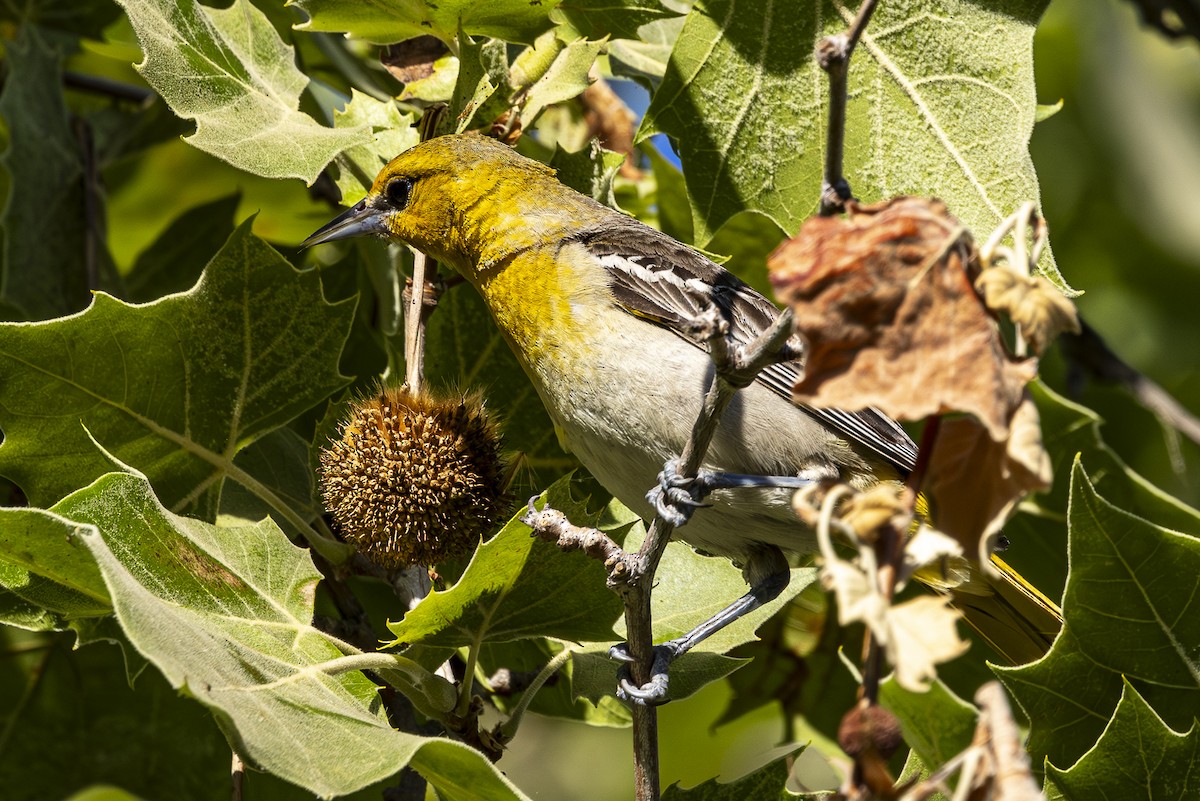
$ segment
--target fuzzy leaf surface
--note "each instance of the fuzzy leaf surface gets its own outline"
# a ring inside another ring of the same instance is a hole
[[[293,4],[307,13],[311,20],[298,26],[301,30],[346,32],[353,36],[383,45],[430,34],[449,44],[454,43],[460,26],[466,34],[493,37],[512,42],[531,43],[537,35],[551,27],[549,14],[561,0],[545,0],[535,3],[528,0],[439,0],[435,3],[428,0],[406,0],[390,3],[363,3],[356,0],[291,0]]]
[[[197,130],[185,140],[245,171],[270,178],[298,177],[311,184],[325,166],[344,148],[369,142],[372,136],[366,126],[339,129],[327,128],[299,110],[300,97],[310,79],[296,67],[292,48],[284,43],[266,16],[247,0],[237,0],[226,9],[214,8],[187,0],[119,0],[133,26],[145,57],[136,67],[179,117],[196,120]]]
[[[1152,801],[1200,797],[1200,734],[1195,723],[1184,733],[1174,732],[1127,681],[1120,701],[1108,726],[1094,748],[1066,771],[1051,765],[1047,766],[1047,798],[1077,801],[1100,798],[1137,798]]]
[[[0,424],[6,437],[0,448],[0,471],[21,486],[33,505],[45,506],[112,469],[112,464],[97,445],[148,476],[159,496],[170,508],[213,519],[217,513],[222,483],[240,449],[329,396],[347,382],[336,367],[352,319],[353,302],[330,304],[324,298],[316,271],[297,272],[281,256],[251,233],[248,223],[241,226],[211,260],[200,281],[190,291],[143,305],[130,305],[100,292],[84,313],[42,323],[0,325]]]
[[[269,772],[325,797],[345,794],[385,778],[410,763],[448,798],[463,797],[458,789],[477,782],[479,797],[501,799],[520,797],[482,756],[457,743],[407,734],[390,728],[373,682],[359,671],[334,672],[328,664],[346,654],[346,647],[312,626],[314,590],[320,577],[306,550],[294,546],[270,519],[250,526],[220,527],[170,513],[160,505],[143,476],[112,472],[72,496],[73,517],[94,527],[82,537],[101,568],[119,620],[131,642],[174,684],[210,708],[240,754]],[[397,663],[428,701],[444,695],[434,706],[452,704],[454,694],[446,682],[402,658]]]
[[[1037,199],[1040,192],[1027,148],[1037,109],[1033,78],[1032,40],[1046,0],[1000,0],[963,4],[947,0],[881,4],[854,54],[850,71],[844,172],[857,196],[867,202],[902,194],[934,195],[946,201],[953,213],[982,238],[1024,201]],[[814,59],[814,44],[823,36],[845,31],[854,14],[854,5],[825,1],[799,12],[784,0],[700,0],[688,16],[639,133],[639,141],[661,132],[678,141],[692,203],[698,244],[704,246],[721,225],[740,210],[753,209],[765,213],[790,234],[815,210],[821,189],[829,81]],[[1063,282],[1047,259],[1050,278]]]

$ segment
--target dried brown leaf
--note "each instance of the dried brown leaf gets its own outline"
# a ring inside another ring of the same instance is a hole
[[[975,702],[981,708],[974,741],[984,749],[985,758],[979,761],[974,775],[969,777],[973,789],[982,796],[997,801],[1044,801],[1045,797],[1039,788],[1033,774],[1029,757],[1024,748],[1021,732],[1012,715],[1011,709],[999,683],[992,681],[981,686],[975,695]]]
[[[805,376],[796,386],[796,399],[810,405],[854,410],[874,406],[897,419],[914,420],[954,411],[967,412],[982,420],[995,440],[1006,438],[1009,420],[1036,368],[1034,360],[1014,360],[1005,350],[994,321],[973,288],[968,270],[975,270],[975,248],[969,234],[940,201],[905,196],[870,206],[854,206],[848,219],[814,217],[773,253],[768,262],[778,298],[793,307],[797,330],[809,342]]]
[[[1054,288],[1048,280],[1039,275],[1026,275],[1006,265],[983,270],[975,285],[983,295],[986,305],[994,311],[1005,311],[1036,353],[1041,354],[1053,339],[1063,332],[1080,333],[1080,322],[1074,304]]]
[[[980,562],[986,564],[990,555],[990,540],[998,532],[1017,503],[1027,492],[1047,490],[1052,477],[1049,457],[1043,448],[1037,408],[1026,392],[1011,421],[1009,439],[997,443],[977,421],[967,417],[945,420],[941,425],[926,475],[925,492],[930,501],[932,521],[937,528],[960,542],[968,553],[978,553]]]
[[[888,637],[885,643],[881,637],[881,644],[885,645],[889,662],[893,665],[897,682],[902,687],[914,692],[925,692],[936,677],[936,665],[957,658],[969,648],[969,643],[960,638],[956,625],[962,614],[949,606],[950,599],[943,596],[936,597],[927,595],[910,600],[889,609],[887,613]]]

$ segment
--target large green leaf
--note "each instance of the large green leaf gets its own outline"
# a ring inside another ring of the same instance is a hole
[[[900,686],[893,675],[880,684],[880,704],[895,714],[900,723],[904,739],[924,764],[938,766],[969,747],[975,732],[978,714],[975,708],[958,697],[940,680],[935,680],[926,693],[913,692]]]
[[[514,517],[494,538],[479,547],[458,582],[449,590],[431,593],[401,620],[389,624],[398,644],[416,644],[458,647],[489,641],[503,641],[539,637],[553,637],[567,640],[592,641],[614,639],[613,625],[622,608],[619,598],[605,587],[605,572],[601,564],[579,552],[563,553],[553,546],[531,536],[530,529]],[[564,477],[546,492],[546,503],[563,512],[577,525],[594,525],[597,518],[570,494],[570,477]]]
[[[933,194],[945,200],[953,213],[982,238],[1024,201],[1039,199],[1038,186],[1027,147],[1036,111],[1032,57],[1032,34],[1047,0],[992,0],[974,3],[938,0],[880,4],[850,63],[845,172],[857,196],[869,201],[901,194]],[[743,209],[761,210],[789,233],[815,210],[822,184],[828,81],[813,57],[813,43],[821,36],[845,30],[855,9],[828,1],[798,9],[783,0],[699,0],[689,15],[639,132],[639,140],[664,132],[678,144],[692,201],[697,243],[704,246],[725,221]]]
[[[0,626],[0,645],[7,656],[0,664],[0,714],[6,734],[0,746],[0,783],[5,801],[42,801],[62,799],[72,792],[97,782],[119,785],[149,801],[157,799],[187,799],[191,801],[228,801],[229,746],[204,708],[180,695],[155,670],[144,671],[131,687],[120,649],[104,644],[73,650],[69,636],[35,637]]]
[[[44,610],[57,618],[52,622],[37,616],[29,618],[29,610],[16,605],[6,609],[0,620],[20,627],[34,629],[61,628],[68,620],[108,615],[111,611],[111,603],[94,560],[80,540],[84,528],[58,510],[52,511],[28,508],[0,509],[0,586],[33,608]]]
[[[560,0],[559,5],[550,15],[553,20],[561,25],[569,26],[572,33],[594,40],[599,40],[608,37],[624,39],[637,39],[640,27],[657,21],[678,16],[678,12],[665,7],[654,0]]]
[[[102,293],[80,314],[39,324],[0,324],[0,424],[6,437],[0,448],[0,471],[20,485],[34,505],[45,506],[111,469],[112,464],[96,444],[149,476],[163,501],[176,510],[190,510],[210,520],[217,514],[223,477],[235,472],[243,484],[253,480],[233,465],[237,452],[260,436],[320,402],[347,382],[337,371],[337,361],[353,315],[353,303],[327,304],[316,272],[297,272],[266,244],[252,235],[248,222],[239,228],[211,261],[199,283],[187,292],[144,305],[129,305]]]
[[[1160,801],[1200,797],[1200,735],[1194,722],[1184,735],[1171,730],[1129,683],[1125,683],[1122,696],[1110,723],[1096,745],[1068,770],[1061,770],[1052,765],[1047,766],[1047,797],[1053,800],[1089,801],[1101,798],[1121,798]]]
[[[1064,596],[1064,629],[1044,659],[1019,668],[993,668],[1030,718],[1030,752],[1059,766],[1071,765],[1096,742],[1121,698],[1123,680],[1127,679],[1168,723],[1185,729],[1200,710],[1200,675],[1194,643],[1200,642],[1200,611],[1195,579],[1200,573],[1200,540],[1189,534],[1165,529],[1111,505],[1098,494],[1078,461],[1072,474],[1069,525],[1070,571]]]
[[[6,303],[14,305],[29,319],[42,319],[73,312],[86,306],[107,253],[103,246],[101,220],[87,214],[81,150],[82,129],[72,130],[63,96],[60,57],[31,25],[24,25],[15,40],[5,44],[5,59],[8,70],[0,100],[0,114],[7,126],[9,145],[2,158],[10,180],[10,196],[3,217],[3,260],[0,293]],[[91,265],[92,277],[85,256],[89,239],[98,237],[98,260]]]
[[[325,797],[344,794],[388,777],[410,763],[448,798],[462,798],[464,787],[476,785],[476,798],[512,799],[520,796],[480,754],[458,743],[399,732],[389,726],[373,682],[360,672],[338,666],[351,649],[311,626],[314,594],[319,576],[306,550],[294,547],[269,518],[252,526],[220,527],[170,513],[158,503],[144,477],[112,472],[72,496],[73,518],[95,527],[81,536],[100,567],[120,622],[130,640],[168,679],[212,710],[239,753],[259,767]],[[401,687],[425,715],[451,708],[455,691],[447,682],[404,658],[364,655],[387,681]]]
[[[309,80],[295,65],[292,48],[284,43],[266,16],[247,0],[237,0],[226,9],[203,6],[191,0],[119,0],[135,29],[146,59],[137,67],[149,83],[161,94],[178,116],[195,120],[198,129],[186,141],[250,173],[272,178],[297,177],[311,183],[336,154],[349,147],[371,141],[368,127],[329,129],[298,110],[300,97]]]
[[[788,801],[797,797],[786,788],[790,772],[789,761],[783,758],[778,758],[748,775],[731,782],[723,783],[711,779],[690,789],[681,789],[678,783],[668,786],[662,795],[663,801],[742,801],[749,798],[758,801]]]
[[[424,35],[433,35],[454,46],[459,29],[470,35],[480,35],[515,42],[531,43],[542,32],[551,26],[549,13],[561,0],[437,0],[406,0],[389,3],[364,3],[359,0],[289,0],[289,5],[295,5],[307,13],[311,20],[296,27],[305,30],[343,32],[378,43],[392,43]]]

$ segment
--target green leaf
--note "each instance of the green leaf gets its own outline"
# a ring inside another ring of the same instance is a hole
[[[558,147],[549,161],[549,165],[557,171],[557,178],[566,185],[612,208],[616,208],[613,185],[615,177],[624,161],[624,155],[603,149],[596,140],[592,140],[591,145],[574,154]]]
[[[237,467],[251,476],[289,507],[298,512],[306,519],[316,518],[324,511],[317,497],[313,465],[317,457],[310,452],[309,443],[293,430],[285,427],[273,430],[240,451],[234,461]],[[259,520],[271,513],[271,507],[246,487],[233,482],[222,492],[219,523],[228,518],[247,523]],[[297,534],[286,520],[281,525],[293,535]]]
[[[111,461],[97,446],[148,475],[165,502],[176,510],[192,510],[209,520],[216,516],[223,478],[232,473],[246,479],[233,460],[240,449],[329,396],[347,382],[337,371],[337,361],[353,315],[353,302],[330,304],[323,299],[319,276],[313,271],[297,272],[266,244],[251,234],[249,222],[240,227],[211,261],[199,283],[190,291],[138,307],[100,293],[82,314],[41,324],[0,324],[0,422],[6,437],[0,448],[0,470],[23,488],[33,505],[45,506],[111,469]]]
[[[1200,640],[1195,578],[1200,572],[1200,542],[1193,536],[1160,527],[1116,507],[1101,498],[1078,460],[1072,473],[1069,530],[1070,570],[1063,602],[1064,630],[1043,660],[1018,668],[993,668],[1031,720],[1029,751],[1058,765],[1070,765],[1096,742],[1118,702],[1124,675],[1167,722],[1187,727],[1200,709],[1200,677],[1193,643]]]
[[[653,0],[561,0],[560,5],[550,13],[550,18],[560,25],[569,25],[571,30],[577,35],[596,40],[608,37],[634,40],[638,39],[640,26],[660,20],[679,16],[677,12],[664,7]]]
[[[237,0],[226,9],[206,7],[191,0],[117,0],[129,17],[146,58],[136,67],[179,116],[196,121],[197,129],[186,141],[244,170],[269,178],[297,177],[311,184],[323,168],[343,149],[371,141],[370,131],[364,126],[345,129],[328,129],[298,110],[300,97],[309,79],[295,67],[292,48],[284,43],[266,16],[247,0]]]
[[[577,641],[613,641],[613,624],[623,609],[618,597],[606,588],[603,565],[579,552],[563,553],[552,545],[531,536],[530,529],[518,520],[524,509],[493,538],[479,547],[458,582],[448,590],[432,592],[400,621],[388,623],[397,640],[392,645],[420,643],[461,648],[479,642],[500,642],[524,638],[549,637]],[[587,512],[583,503],[571,497],[568,476],[555,483],[545,494],[546,503],[563,512],[577,525],[595,525],[596,516]]]
[[[42,39],[35,26],[24,25],[15,40],[5,44],[5,58],[8,70],[0,100],[0,115],[8,127],[8,146],[2,162],[10,177],[10,197],[3,216],[3,268],[0,295],[29,319],[46,319],[84,308],[90,298],[89,268],[85,261],[87,242],[101,221],[88,218],[79,135],[72,130],[62,95],[61,56]],[[92,268],[108,272],[107,252],[100,243],[100,261]]]
[[[593,726],[624,728],[631,724],[630,709],[611,695],[600,697],[597,703],[578,697],[572,690],[572,678],[576,665],[570,661],[540,689],[528,709],[541,715],[581,721]],[[536,674],[558,653],[569,645],[543,639],[486,644],[480,651],[480,663],[485,675],[491,676],[499,669],[504,668],[514,672]],[[489,700],[503,713],[510,714],[517,701],[518,696],[495,696]],[[613,686],[615,663],[605,660],[606,680]]]
[[[295,26],[302,30],[342,32],[380,44],[388,44],[424,35],[436,36],[453,47],[459,27],[468,35],[491,37],[511,42],[532,43],[536,36],[551,27],[549,13],[560,0],[439,0],[408,0],[402,3],[363,3],[358,0],[290,0],[288,5],[295,5],[307,13],[311,20]]]
[[[616,39],[609,44],[608,52],[614,75],[632,78],[653,92],[657,90],[666,72],[671,53],[685,23],[685,17],[677,16],[648,23],[639,30],[637,38]]]
[[[125,292],[122,297],[134,303],[146,303],[172,293],[182,292],[192,287],[201,274],[208,260],[211,243],[228,240],[234,229],[234,218],[241,196],[235,193],[195,207],[178,216],[151,245],[140,253],[125,281]]]
[[[589,41],[581,39],[570,43],[558,53],[547,70],[526,92],[524,106],[521,112],[521,122],[524,128],[529,128],[547,106],[574,98],[583,92],[589,84],[588,74],[597,56],[605,46],[603,41]]]
[[[187,799],[191,801],[229,801],[230,749],[207,710],[176,692],[155,670],[145,671],[132,686],[127,677],[121,649],[107,644],[72,649],[70,635],[36,636],[0,627],[0,647],[9,656],[0,663],[0,714],[6,725],[0,769],[0,781],[6,801],[43,801],[63,798],[73,791],[98,783],[118,784],[148,801],[159,799]]]
[[[941,680],[935,680],[927,693],[916,693],[902,688],[892,676],[880,684],[880,704],[896,715],[900,723],[904,739],[925,765],[939,766],[970,746],[976,727],[978,715],[975,707],[959,698]]]
[[[785,788],[789,775],[789,765],[787,757],[780,757],[748,775],[730,783],[720,783],[715,779],[711,779],[691,789],[681,789],[677,783],[670,785],[662,794],[663,801],[741,801],[745,799],[789,801],[798,797]],[[790,755],[801,753],[802,748]]]
[[[506,43],[498,38],[476,42],[464,34],[459,44],[459,69],[449,107],[439,120],[438,134],[461,133],[480,124],[489,123],[509,108],[508,102],[512,89],[509,80],[509,68]]]
[[[1172,731],[1127,681],[1114,715],[1096,745],[1068,770],[1061,770],[1053,765],[1047,765],[1047,790],[1054,789],[1061,798],[1082,801],[1099,798],[1136,798],[1151,801],[1200,797],[1200,737],[1194,721],[1185,735]]]
[[[1052,598],[1060,599],[1067,570],[1067,527],[1063,524],[1068,506],[1069,476],[1077,454],[1088,471],[1088,476],[1095,488],[1109,503],[1164,527],[1182,531],[1200,531],[1200,513],[1159,489],[1129,467],[1100,437],[1101,418],[1093,411],[1057,394],[1039,379],[1028,386],[1039,410],[1044,445],[1050,455],[1056,480],[1049,491],[1022,505],[1019,512],[1005,527],[1005,534],[1012,544],[1002,557],[1024,577]]]
[[[1071,571],[1062,606],[1076,610],[1071,625],[1085,654],[1104,667],[1132,678],[1165,686],[1200,691],[1200,656],[1193,645],[1200,642],[1200,599],[1194,591],[1200,570],[1200,527],[1189,534],[1167,530],[1113,506],[1098,495],[1080,466],[1072,474],[1072,495],[1069,515]]]
[[[160,505],[143,477],[113,472],[72,496],[75,517],[96,527],[82,538],[99,563],[119,620],[131,642],[173,683],[212,710],[239,753],[262,769],[323,796],[342,795],[392,775],[410,761],[440,790],[452,795],[462,783],[480,782],[483,798],[519,797],[480,754],[456,743],[406,734],[390,728],[372,681],[359,672],[338,667],[348,648],[311,626],[314,592],[319,576],[306,550],[294,546],[269,519],[252,526],[221,527],[174,515]],[[425,712],[453,705],[454,692],[447,682],[400,657],[393,662],[418,708]],[[383,655],[358,655],[377,669],[391,660]]]
[[[64,620],[108,615],[113,608],[95,562],[80,539],[85,527],[69,518],[69,509],[60,504],[54,511],[28,508],[0,509],[0,586],[26,603]],[[31,629],[48,628],[45,624],[58,621],[32,618],[23,623],[20,618],[33,612],[18,605],[4,615],[5,622]],[[61,623],[48,627],[61,628]]]
[[[1027,147],[1036,112],[1031,39],[1046,0],[993,0],[987,3],[882,4],[874,16],[850,63],[845,174],[858,197],[870,201],[901,194],[933,194],[945,200],[952,212],[982,240],[1024,201],[1038,199],[1038,186]],[[741,210],[760,210],[790,233],[816,209],[822,182],[828,80],[814,60],[813,45],[821,36],[844,31],[854,11],[828,2],[803,13],[781,0],[768,0],[750,7],[735,0],[700,0],[689,14],[639,132],[638,141],[663,132],[677,142],[691,196],[697,244],[704,246],[725,221]],[[1065,286],[1048,260],[1045,266],[1058,285]]]
[[[352,128],[365,127],[372,132],[371,142],[350,148],[338,157],[337,163],[339,170],[336,182],[344,205],[351,205],[363,197],[384,165],[397,155],[417,144],[420,138],[418,131],[413,126],[416,117],[411,113],[403,114],[394,102],[379,100],[353,89],[351,100],[342,111],[335,111],[334,118],[336,128]]]

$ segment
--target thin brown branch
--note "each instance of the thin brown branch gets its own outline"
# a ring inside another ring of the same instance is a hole
[[[877,4],[877,0],[863,0],[856,17],[845,32],[821,39],[816,46],[816,62],[829,76],[830,92],[826,155],[819,213],[825,217],[841,211],[846,201],[852,198],[852,192],[843,172],[846,112],[848,100],[848,67],[851,56]]]
[[[1060,335],[1059,341],[1069,362],[1068,385],[1073,395],[1078,393],[1085,379],[1089,377],[1100,382],[1122,386],[1133,395],[1136,400],[1155,415],[1163,424],[1176,430],[1195,443],[1200,444],[1200,419],[1185,408],[1158,384],[1125,362],[1113,352],[1096,331],[1081,317],[1081,330],[1079,334],[1065,333]]]

